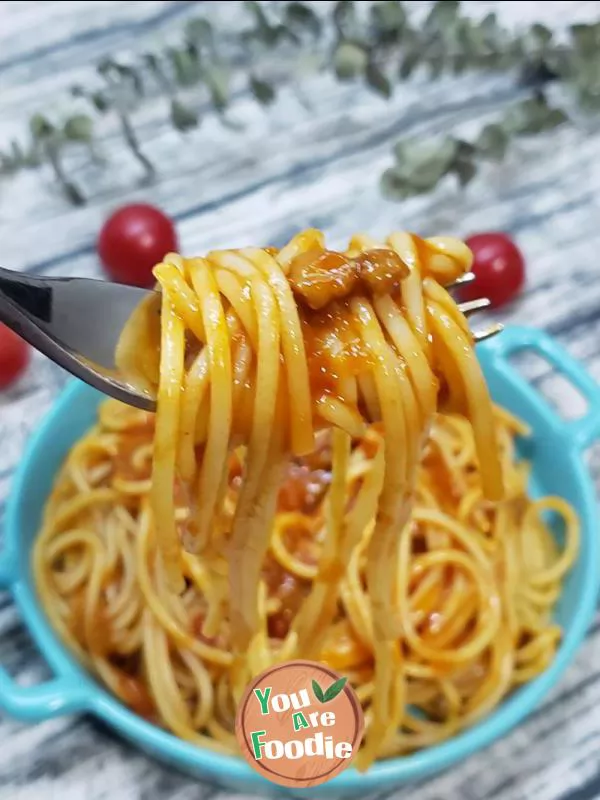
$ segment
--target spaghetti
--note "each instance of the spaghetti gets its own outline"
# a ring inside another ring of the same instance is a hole
[[[466,321],[444,287],[470,268],[470,252],[459,240],[394,234],[385,244],[357,235],[343,254],[326,249],[321,233],[308,229],[282,249],[219,251],[190,261],[171,254],[154,270],[162,292],[141,305],[124,331],[117,356],[123,372],[159,398],[155,416],[107,400],[100,408],[98,423],[71,451],[53,490],[34,552],[34,571],[40,597],[55,628],[80,659],[127,705],[188,741],[227,752],[237,750],[233,732],[235,705],[251,676],[278,661],[298,657],[319,659],[349,676],[366,710],[367,732],[357,764],[364,769],[376,758],[409,752],[447,738],[488,712],[512,689],[546,669],[561,637],[551,613],[578,547],[578,521],[571,507],[558,497],[532,500],[526,495],[528,465],[515,459],[514,442],[525,426],[491,404]],[[564,518],[564,546],[559,550],[548,526],[548,513]]]

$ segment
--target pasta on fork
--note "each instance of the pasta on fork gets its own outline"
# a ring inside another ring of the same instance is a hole
[[[368,729],[357,763],[364,770],[376,759],[417,749],[447,738],[487,712],[516,686],[540,673],[552,658],[561,635],[550,614],[577,551],[578,521],[569,505],[557,498],[529,499],[526,464],[515,459],[515,438],[526,431],[520,422],[492,404],[466,319],[445,287],[469,270],[472,253],[458,239],[395,233],[382,243],[362,234],[352,238],[345,252],[329,250],[320,231],[306,229],[283,247],[215,251],[191,260],[171,253],[154,270],[161,291],[138,308],[123,333],[117,355],[121,371],[132,381],[158,395],[156,416],[106,400],[97,425],[72,451],[54,489],[34,554],[37,587],[54,626],[76,653],[126,704],[200,746],[235,751],[234,708],[251,677],[274,663],[293,658],[318,659],[348,675],[365,709]],[[565,520],[565,544],[560,553],[547,523],[547,510]]]

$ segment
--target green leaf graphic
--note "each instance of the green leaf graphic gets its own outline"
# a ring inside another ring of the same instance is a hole
[[[324,698],[322,702],[326,703],[334,699],[343,689],[347,681],[347,677],[342,677],[334,682],[324,693]]]
[[[324,698],[324,694],[321,688],[314,678],[312,681],[312,688],[316,698],[322,703],[325,702]]]

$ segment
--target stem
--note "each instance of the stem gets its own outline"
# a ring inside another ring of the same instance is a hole
[[[124,112],[121,110],[118,114],[123,134],[127,144],[134,156],[143,168],[148,179],[154,178],[156,172],[154,166],[141,150],[138,140],[130,120]]]
[[[60,158],[59,149],[56,142],[48,142],[44,146],[45,153],[57,180],[60,184],[67,198],[74,204],[80,206],[86,203],[85,197],[75,184],[67,178]]]
[[[151,179],[155,174],[155,170],[152,164],[144,154],[141,149],[136,135],[126,110],[127,104],[125,97],[122,92],[122,84],[115,80],[112,74],[108,73],[103,76],[112,91],[114,100],[113,107],[117,114],[125,141],[136,159],[140,164],[144,170],[147,180]]]
[[[545,86],[550,83],[560,79],[560,74],[554,70],[550,68],[543,57],[539,57],[525,62],[522,68],[519,83],[525,87],[536,87]]]

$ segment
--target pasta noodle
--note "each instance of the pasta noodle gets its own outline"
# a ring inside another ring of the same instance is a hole
[[[185,259],[171,253],[154,270],[161,292],[145,301],[127,325],[118,347],[118,363],[131,380],[158,395],[156,416],[105,400],[96,425],[71,451],[55,484],[34,550],[34,573],[40,597],[55,629],[81,660],[130,708],[192,742],[224,752],[237,751],[233,729],[236,703],[252,675],[279,661],[296,657],[319,659],[349,676],[366,711],[367,731],[357,763],[364,770],[375,759],[412,751],[443,740],[487,713],[515,687],[545,670],[562,635],[551,614],[564,578],[578,551],[578,520],[569,505],[560,498],[529,499],[527,492],[528,465],[515,459],[515,439],[527,432],[522,423],[491,403],[466,320],[445,287],[470,268],[471,254],[463,243],[447,237],[425,239],[401,232],[381,243],[363,235],[353,237],[345,253],[326,250],[321,232],[307,229],[280,250],[250,248],[209,253],[205,258]],[[564,543],[559,549],[550,527],[550,516],[564,521]]]

